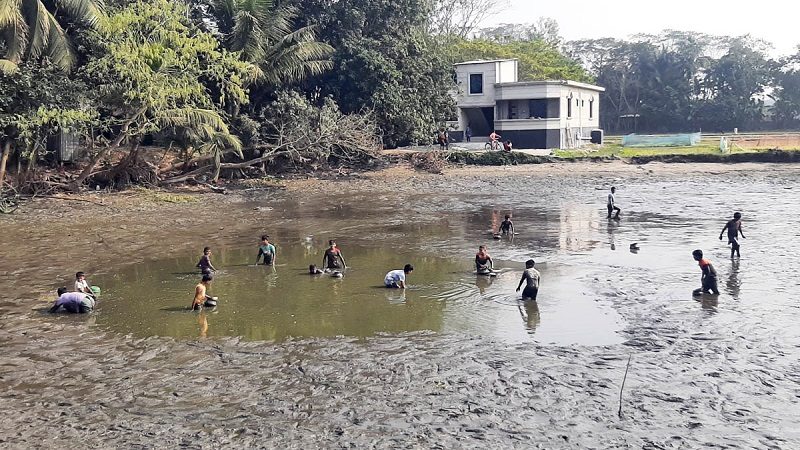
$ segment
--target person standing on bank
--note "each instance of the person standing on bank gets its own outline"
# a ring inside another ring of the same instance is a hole
[[[342,253],[336,244],[335,240],[329,240],[329,247],[324,253],[322,266],[324,269],[335,270],[340,270],[348,268]]]
[[[471,142],[472,132],[471,126],[467,125],[465,134],[466,140],[466,142]]]
[[[614,219],[619,219],[620,212],[621,212],[620,208],[616,206],[615,199],[615,194],[616,188],[611,186],[611,190],[608,196],[607,203],[607,207],[608,213],[607,218],[612,218],[612,212],[616,212]]]

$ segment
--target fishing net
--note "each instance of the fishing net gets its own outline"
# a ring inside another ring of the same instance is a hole
[[[688,134],[660,135],[640,135],[632,134],[624,136],[622,140],[623,147],[670,147],[691,146],[698,145],[701,140],[701,133],[692,133]]]

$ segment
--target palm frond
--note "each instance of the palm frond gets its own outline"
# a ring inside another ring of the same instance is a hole
[[[29,32],[28,45],[26,57],[32,59],[37,59],[46,51],[50,35],[51,15],[44,4],[40,0],[24,1],[22,10],[29,28]]]
[[[226,150],[230,150],[236,153],[240,158],[244,158],[242,151],[242,144],[240,139],[236,136],[230,133],[216,132],[207,139],[199,148],[202,153],[216,153],[221,154]]]
[[[209,136],[215,132],[220,132],[229,133],[228,127],[222,117],[215,111],[206,109],[194,108],[180,108],[174,109],[166,110],[162,116],[156,119],[163,125],[169,127],[193,129],[201,135]]]
[[[68,15],[73,19],[90,25],[94,25],[104,16],[105,6],[103,0],[61,0],[57,3],[65,9]]]
[[[15,73],[18,69],[17,64],[10,60],[6,59],[0,59],[0,73],[8,75]]]
[[[17,27],[20,23],[24,23],[23,18],[20,12],[21,4],[21,0],[0,0],[0,28],[13,27],[11,28]]]
[[[28,32],[28,28],[24,21],[23,21],[11,27],[8,27],[4,29],[0,29],[0,41],[4,42],[6,51],[5,58],[15,63],[19,63],[21,61],[27,47]]]
[[[68,71],[72,68],[76,60],[75,53],[66,33],[53,16],[48,14],[50,22],[46,53],[53,63],[64,70]]]

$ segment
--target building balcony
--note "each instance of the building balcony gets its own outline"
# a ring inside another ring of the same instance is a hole
[[[561,120],[557,118],[538,118],[516,119],[498,119],[494,121],[495,127],[498,130],[538,130],[559,129]]]

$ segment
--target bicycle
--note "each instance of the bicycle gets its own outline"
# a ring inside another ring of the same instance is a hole
[[[498,151],[501,149],[501,145],[499,140],[494,140],[496,141],[487,142],[484,147],[485,150],[490,151]]]

